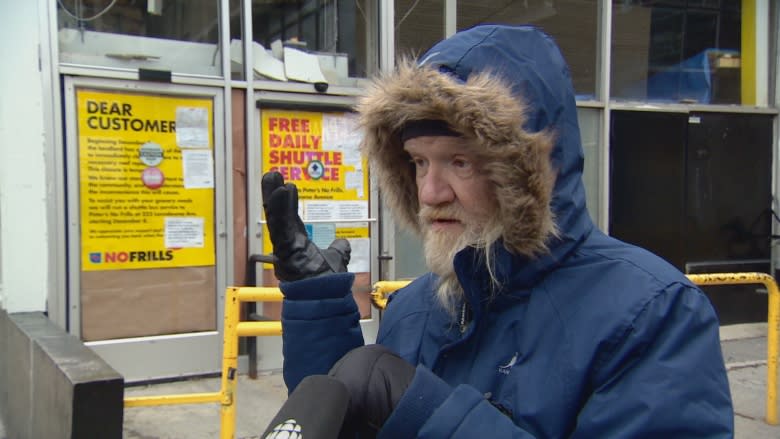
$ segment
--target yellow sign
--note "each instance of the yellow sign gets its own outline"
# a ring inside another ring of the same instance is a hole
[[[285,181],[293,183],[298,187],[301,216],[313,241],[321,247],[327,247],[334,238],[350,239],[353,247],[353,261],[367,261],[350,267],[350,271],[368,271],[367,262],[368,256],[361,253],[363,248],[367,253],[369,231],[367,221],[369,213],[368,166],[359,153],[359,133],[356,127],[356,115],[347,112],[331,113],[297,111],[263,110],[261,114],[262,140],[262,173],[277,171],[281,173]],[[268,253],[272,248],[266,233],[264,240],[264,247]]]
[[[215,261],[214,238],[213,103],[210,99],[79,89],[77,95],[82,271],[214,265]]]

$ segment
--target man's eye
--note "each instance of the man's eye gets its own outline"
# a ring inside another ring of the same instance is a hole
[[[462,178],[466,178],[471,176],[474,172],[475,167],[473,162],[467,159],[461,158],[454,158],[451,162],[451,166],[455,174]]]
[[[463,171],[470,170],[474,168],[474,163],[470,160],[463,158],[454,158],[451,163],[451,166],[455,169],[459,171]]]
[[[464,159],[454,159],[452,163],[453,166],[457,168],[465,168],[470,167],[471,163]]]
[[[421,159],[414,158],[410,160],[414,165],[417,168],[424,168],[427,162],[425,160]]]

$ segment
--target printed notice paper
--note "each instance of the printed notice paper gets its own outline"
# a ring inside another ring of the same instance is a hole
[[[204,222],[203,218],[191,217],[169,217],[165,219],[165,229],[164,231],[166,248],[178,248],[203,247],[204,243],[203,234],[204,236]]]
[[[192,189],[213,188],[214,184],[213,161],[210,148],[209,150],[182,150],[182,156],[183,176],[184,180],[183,184],[186,189]]]

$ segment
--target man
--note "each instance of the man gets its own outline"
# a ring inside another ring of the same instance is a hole
[[[565,62],[552,39],[532,27],[490,26],[473,27],[435,45],[416,63],[405,61],[393,72],[376,79],[357,107],[365,133],[363,148],[385,201],[400,221],[422,237],[430,272],[393,295],[382,318],[376,345],[362,347],[357,310],[350,293],[352,276],[344,271],[350,254],[342,240],[322,251],[307,239],[296,213],[297,193],[276,174],[264,175],[264,200],[283,294],[284,377],[291,392],[304,376],[327,373],[345,384],[351,397],[347,427],[382,437],[476,438],[481,437],[673,438],[733,436],[733,410],[718,337],[718,320],[706,296],[678,271],[651,253],[608,237],[594,227],[586,209],[582,175],[583,161],[573,89]]]

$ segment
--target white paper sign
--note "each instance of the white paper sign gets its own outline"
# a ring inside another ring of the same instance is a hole
[[[370,272],[370,238],[350,238],[349,240],[351,248],[350,261],[348,265],[348,271],[355,273]]]
[[[304,205],[304,210],[303,221],[331,221],[335,222],[357,220],[365,220],[368,216],[368,201],[332,201],[310,200],[305,200],[301,203]]]
[[[357,117],[353,114],[346,114],[337,116],[324,114],[322,121],[322,146],[323,150],[330,150],[342,152],[342,161],[344,165],[350,166],[354,166],[356,170],[362,170],[362,160],[359,149],[359,145],[361,138],[360,132],[357,127]]]
[[[354,172],[345,172],[345,187],[348,191],[352,189],[356,190],[358,198],[364,198],[363,183],[363,174],[362,169]]]
[[[206,108],[194,107],[178,107],[176,110],[176,131],[177,145],[181,148],[209,148],[208,123],[208,112]]]
[[[204,218],[198,217],[166,217],[164,223],[164,239],[166,248],[181,248],[204,247]]]
[[[322,121],[322,135],[323,149],[332,149],[341,144],[348,138],[357,135],[357,115],[346,113],[342,115],[337,115],[323,114]]]
[[[211,150],[202,150],[198,149],[192,150],[182,150],[183,184],[186,189],[214,188],[214,179],[213,162]]]

